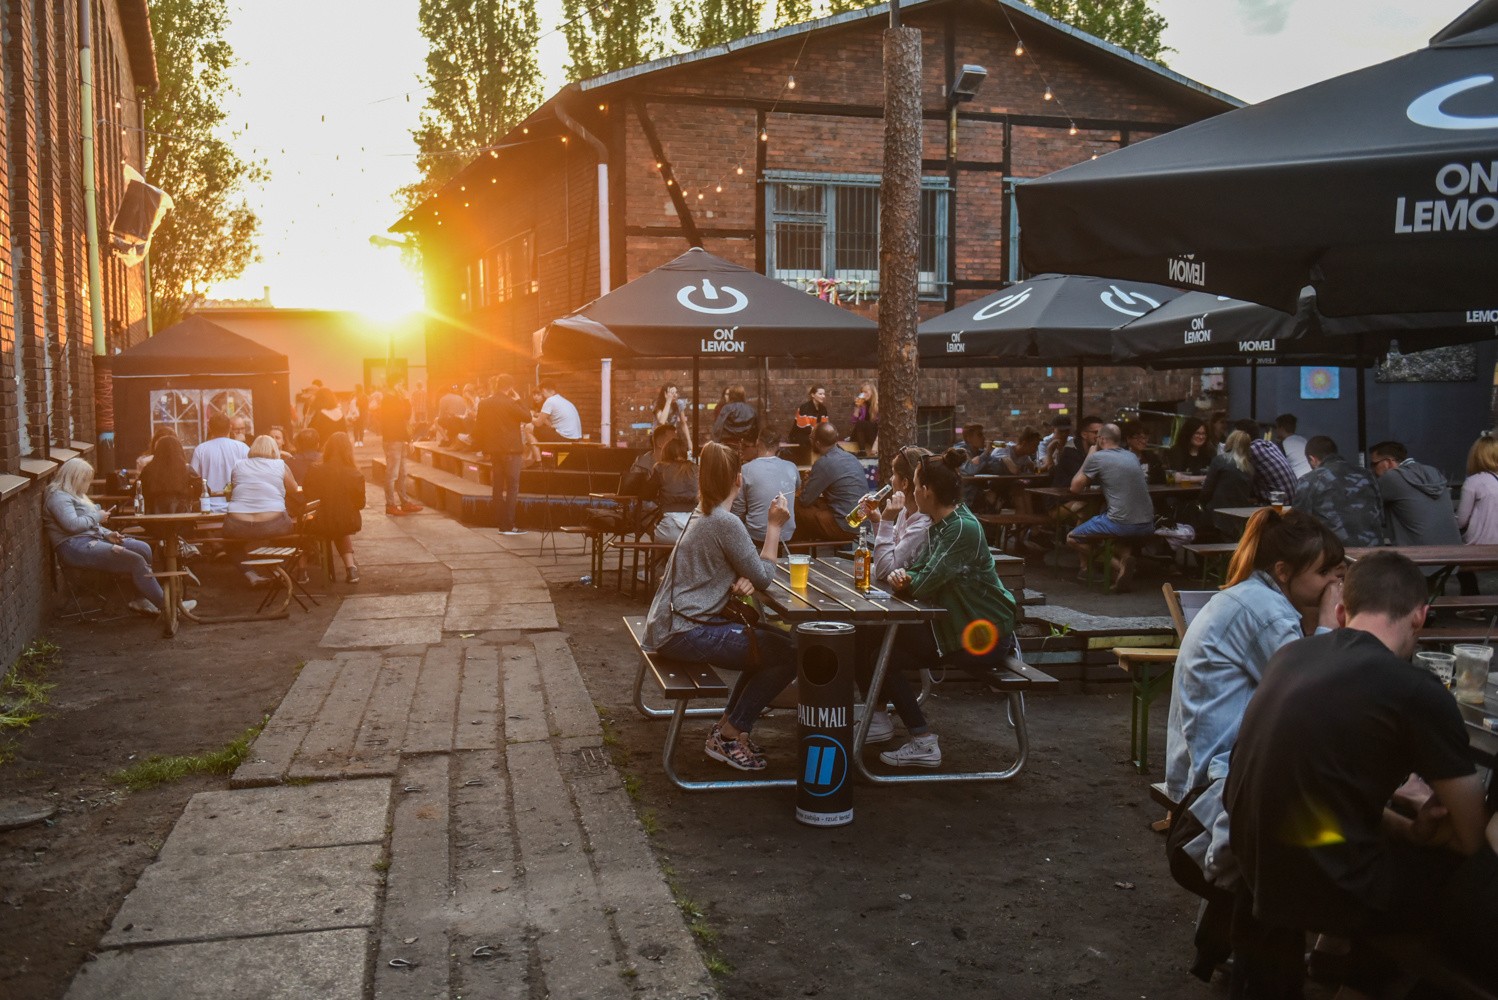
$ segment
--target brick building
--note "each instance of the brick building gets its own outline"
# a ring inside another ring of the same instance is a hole
[[[428,361],[433,387],[503,370],[531,380],[533,333],[546,322],[671,259],[692,244],[807,289],[819,278],[837,280],[844,306],[875,316],[878,306],[877,206],[883,135],[882,37],[888,9],[884,4],[617,71],[565,88],[392,228],[420,240],[429,299]],[[901,4],[905,23],[922,30],[924,143],[920,266],[923,319],[1020,279],[1014,186],[1076,161],[1227,110],[1239,102],[1010,0],[917,0]],[[932,442],[947,440],[952,425],[977,420],[1008,434],[1076,407],[1074,368],[923,371],[919,399],[923,431]],[[595,435],[607,417],[615,440],[640,442],[657,386],[672,379],[689,392],[688,370],[614,368],[609,384],[610,413],[602,414],[600,372],[554,373]],[[704,372],[700,406],[716,400],[724,384],[743,381],[774,421],[787,420],[811,381],[827,384],[834,422],[849,410],[858,382],[873,375],[872,360],[845,369],[731,368]],[[1097,369],[1087,374],[1085,409],[1109,414],[1123,404],[1184,402],[1200,393],[1200,373]],[[987,81],[949,117],[947,86],[968,63],[986,68]]]
[[[6,168],[0,175],[0,672],[8,667],[17,651],[37,632],[50,599],[50,570],[40,515],[44,485],[64,459],[76,454],[91,455],[102,428],[96,416],[94,343],[88,281],[82,172],[79,3],[53,0],[0,0],[0,74],[4,87],[4,112],[0,119],[0,152]],[[124,189],[123,165],[143,169],[141,95],[156,88],[157,77],[147,0],[94,0],[90,6],[96,120],[96,181],[101,229],[107,225]],[[108,351],[133,345],[146,335],[146,286],[142,268],[127,268],[105,255],[101,293]]]

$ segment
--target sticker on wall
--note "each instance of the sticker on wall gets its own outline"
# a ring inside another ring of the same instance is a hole
[[[1047,405],[1049,410],[1058,411],[1063,411],[1066,409],[1065,404],[1059,403],[1049,403]]]
[[[1333,400],[1340,399],[1339,369],[1335,367],[1315,366],[1313,367],[1300,367],[1300,398],[1308,400],[1317,399]]]

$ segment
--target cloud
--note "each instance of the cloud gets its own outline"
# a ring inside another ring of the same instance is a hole
[[[1240,19],[1248,33],[1254,35],[1272,35],[1280,33],[1285,28],[1291,7],[1296,0],[1236,0]]]

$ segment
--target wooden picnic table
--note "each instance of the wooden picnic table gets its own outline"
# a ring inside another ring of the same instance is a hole
[[[1210,513],[1246,520],[1253,516],[1257,511],[1264,509],[1265,504],[1255,506],[1231,507],[1218,508]]]
[[[1394,551],[1404,555],[1423,568],[1459,566],[1484,570],[1498,568],[1498,544],[1424,545],[1351,548],[1346,550],[1347,559],[1354,561],[1376,552]]]
[[[1001,771],[883,775],[870,772],[863,760],[863,750],[874,710],[884,707],[874,701],[890,668],[891,656],[897,631],[903,625],[923,626],[948,612],[942,607],[899,597],[878,589],[864,594],[853,586],[852,561],[839,557],[811,561],[806,590],[792,589],[787,564],[781,563],[770,586],[759,594],[759,599],[788,623],[835,621],[861,626],[886,626],[861,715],[855,725],[851,758],[858,775],[874,784],[896,784],[926,781],[1004,781],[1021,772],[1029,752],[1022,692],[1008,692],[1009,715],[1016,731],[1018,750],[1015,760]]]
[[[1475,762],[1481,767],[1491,770],[1498,776],[1498,733],[1494,727],[1498,727],[1498,690],[1491,682],[1486,689],[1486,700],[1484,705],[1470,705],[1458,702],[1469,740],[1470,751]],[[1490,778],[1486,796],[1490,810],[1498,807],[1498,778]]]
[[[160,543],[160,550],[165,568],[160,576],[165,598],[159,619],[164,637],[175,637],[181,616],[198,624],[205,621],[181,605],[186,592],[180,581],[179,571],[180,535],[183,530],[208,521],[222,520],[223,515],[210,513],[139,514],[131,513],[114,513],[110,518],[110,527],[127,526],[138,526],[149,536]]]
[[[1101,488],[1097,486],[1090,486],[1085,492],[1078,494],[1065,487],[1029,487],[1026,492],[1033,495],[1064,500],[1087,499],[1101,499],[1103,495]],[[1146,486],[1151,499],[1179,497],[1183,498],[1194,497],[1200,494],[1201,488],[1199,484],[1182,483],[1171,485],[1152,485]]]

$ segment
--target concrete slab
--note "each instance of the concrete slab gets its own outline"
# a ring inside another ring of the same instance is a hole
[[[465,648],[463,670],[454,737],[454,750],[474,750],[493,749],[497,747],[502,726],[500,716],[500,688],[498,650],[486,644]]]
[[[454,723],[461,676],[461,649],[455,645],[449,646],[433,646],[426,652],[412,702],[403,748],[403,753],[446,752],[452,749]]]
[[[432,645],[441,641],[443,619],[438,616],[400,619],[346,620],[334,619],[319,644],[327,648],[380,648],[409,644]]]
[[[503,648],[501,655],[501,670],[503,679],[504,733],[508,743],[520,743],[545,740],[550,736],[542,686],[534,650],[527,645],[516,645]]]
[[[444,592],[428,592],[424,593],[405,593],[397,595],[354,595],[345,597],[335,617],[335,621],[428,617],[444,614],[448,595]]]
[[[359,564],[365,566],[434,563],[438,561],[428,550],[413,539],[403,537],[398,540],[383,540],[367,542],[361,536],[356,551]]]
[[[300,745],[344,665],[342,660],[327,659],[310,661],[304,665],[292,687],[256,740],[247,759],[239,766],[231,780],[231,787],[247,787],[276,783],[283,779]]]
[[[378,843],[199,857],[181,852],[148,868],[127,897],[101,943],[103,947],[288,933],[365,926],[374,922],[379,877],[373,866],[382,853]]]
[[[531,958],[535,949],[523,898],[524,861],[519,866],[509,805],[509,785],[501,752],[453,753],[451,824],[453,843],[470,845],[452,853],[453,895],[450,908],[449,941],[452,951],[466,956],[481,944],[494,948],[494,956],[481,963],[460,963],[455,970],[452,996],[483,997],[493,1000],[527,1000],[546,991],[541,981],[532,992]]]
[[[345,777],[366,774],[394,774],[398,764],[398,757],[407,728],[411,704],[421,667],[421,655],[386,656],[355,740],[353,751],[344,770]]]
[[[478,632],[491,630],[514,629],[533,630],[554,629],[558,627],[554,606],[549,603],[536,604],[519,604],[495,608],[471,613],[460,607],[450,611],[443,620],[443,631]]]
[[[484,592],[468,589],[450,599],[446,610],[476,613],[514,605],[545,603],[552,603],[551,593],[545,584],[539,582],[533,585],[517,585],[509,583],[498,583],[488,586]],[[464,588],[473,588],[473,584],[467,584]]]
[[[102,953],[96,961],[83,965],[66,995],[66,1000],[192,1000],[208,996],[220,1000],[359,1000],[363,997],[368,930],[346,929],[311,933],[249,938]]]
[[[344,669],[319,711],[288,771],[288,777],[323,779],[340,777],[353,753],[354,743],[382,665],[382,659],[374,653],[359,652],[347,655]]]
[[[374,979],[376,1000],[409,1000],[450,996],[448,947],[449,861],[451,842],[449,831],[449,757],[444,753],[407,758],[398,777],[401,787],[416,790],[396,796],[392,827],[390,858]],[[391,968],[389,962],[398,958],[415,964],[415,968]]]
[[[367,780],[199,793],[193,796],[160,852],[161,860],[173,859],[177,854],[203,856],[328,846],[358,843],[383,842],[390,795],[390,781]]]
[[[507,572],[533,572],[532,568],[509,554],[501,551],[485,551],[477,553],[450,553],[444,555],[442,562],[452,569],[501,569]]]
[[[601,727],[599,717],[564,636],[560,632],[536,636],[532,642],[545,691],[551,731],[560,737],[601,737]]]

